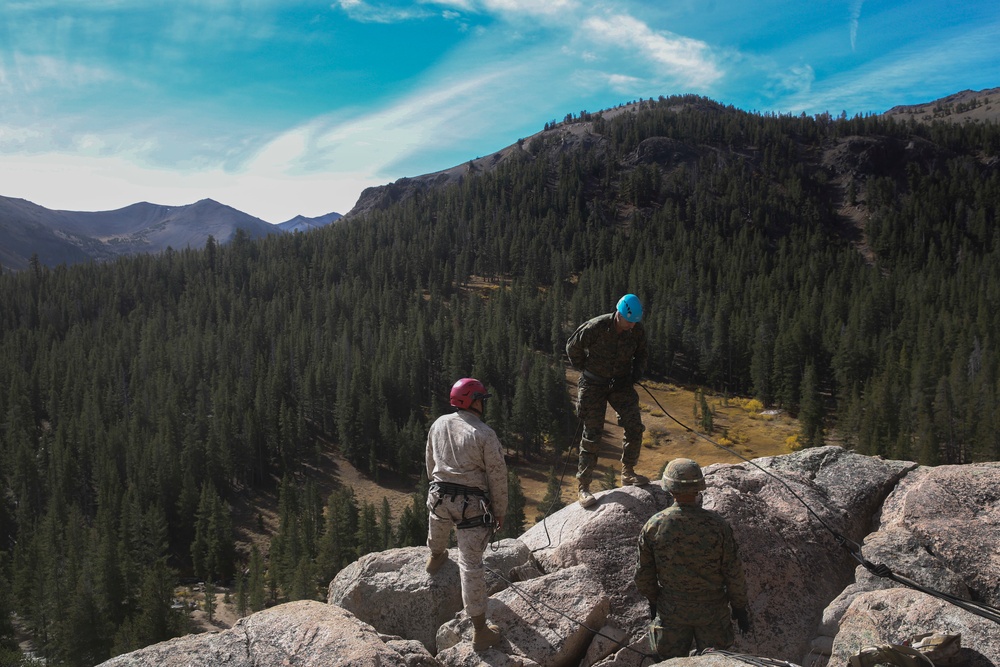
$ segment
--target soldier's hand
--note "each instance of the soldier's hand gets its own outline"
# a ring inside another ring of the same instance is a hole
[[[657,606],[655,602],[651,601],[650,600],[649,605],[650,620],[655,620],[657,613]]]
[[[751,624],[749,615],[747,609],[732,609],[732,618],[736,621],[740,634],[747,634],[751,628]]]
[[[504,516],[493,516],[496,524],[495,532],[499,532],[502,530],[504,522]]]

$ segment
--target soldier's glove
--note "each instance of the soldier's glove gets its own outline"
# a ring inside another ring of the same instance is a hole
[[[649,606],[650,620],[655,620],[657,613],[657,607],[656,602],[650,601]]]
[[[749,615],[747,609],[732,609],[732,618],[736,621],[740,634],[747,634],[751,628],[751,624]]]

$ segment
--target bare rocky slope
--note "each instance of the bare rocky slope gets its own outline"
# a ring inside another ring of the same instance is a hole
[[[966,90],[932,101],[918,104],[894,106],[882,115],[924,122],[942,121],[950,123],[981,122],[1000,122],[1000,87],[978,91]]]
[[[740,464],[718,464],[707,468],[704,505],[721,513],[732,523],[747,571],[753,631],[739,638],[732,652],[813,667],[844,664],[865,647],[900,643],[929,632],[961,635],[959,652],[949,664],[982,667],[1000,665],[1000,624],[932,595],[875,575],[859,563],[886,565],[893,574],[957,598],[1000,607],[1000,463],[929,467],[862,456],[832,445]],[[646,641],[646,605],[633,584],[637,534],[645,521],[671,501],[657,485],[603,491],[596,506],[586,510],[573,503],[513,540],[505,540],[486,553],[491,589],[490,616],[504,631],[500,646],[478,655],[470,647],[471,623],[461,609],[456,553],[433,579],[422,570],[428,550],[418,547],[368,554],[343,570],[330,584],[328,602],[294,602],[251,615],[223,632],[179,638],[112,659],[104,666],[260,665],[493,665],[640,667],[653,662]],[[707,665],[738,660],[718,654],[672,660]]]

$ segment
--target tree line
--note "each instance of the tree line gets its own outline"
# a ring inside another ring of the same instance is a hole
[[[553,124],[510,160],[449,187],[418,190],[389,207],[309,233],[233,242],[81,265],[31,268],[0,277],[0,462],[0,636],[9,652],[13,613],[51,664],[83,665],[184,631],[170,600],[177,576],[232,582],[245,611],[277,600],[319,596],[336,571],[368,551],[423,543],[426,528],[420,476],[427,427],[447,406],[448,387],[459,377],[477,376],[495,393],[486,416],[513,457],[547,457],[570,448],[577,426],[567,390],[563,346],[576,324],[605,311],[626,291],[641,296],[650,343],[649,375],[750,396],[798,415],[806,445],[822,445],[833,430],[859,452],[936,464],[1000,459],[997,341],[1000,293],[997,233],[1000,133],[995,125],[921,125],[873,117],[753,115],[694,96],[644,101],[610,119],[595,113]],[[390,471],[413,480],[413,504],[398,517],[339,488],[323,499],[303,473],[331,446],[375,481]],[[266,491],[279,494],[279,528],[266,546],[238,545],[231,508]],[[877,149],[847,154],[847,167],[827,157],[861,137]],[[588,140],[568,145],[565,131],[571,123],[587,123]],[[863,212],[861,224],[846,219],[845,205]]]

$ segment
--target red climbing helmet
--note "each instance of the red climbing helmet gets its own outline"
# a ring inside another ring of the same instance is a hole
[[[485,386],[478,380],[474,378],[462,378],[453,385],[450,392],[450,404],[455,407],[461,409],[469,409],[476,399],[485,399],[491,396],[486,390]]]

